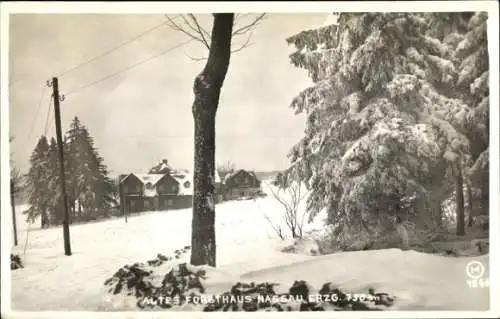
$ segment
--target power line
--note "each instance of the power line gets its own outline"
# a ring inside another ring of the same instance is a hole
[[[64,94],[66,97],[70,95],[81,91],[85,89],[100,83],[132,69],[152,60],[164,55],[189,43],[194,39],[190,39],[180,43],[163,51],[158,54],[151,56],[148,58],[138,62],[116,72],[97,80],[82,86],[68,93]]]
[[[50,98],[49,101],[48,111],[47,112],[45,125],[44,132],[44,136],[48,135],[47,134],[49,122],[51,106],[52,104],[52,98]]]
[[[167,25],[167,21],[162,21],[161,23],[154,26],[144,31],[130,39],[120,44],[89,59],[81,63],[80,63],[73,67],[68,69],[57,76],[60,78],[76,70],[97,60],[98,59],[110,54],[123,47],[133,42],[158,29]],[[173,18],[174,19],[179,18],[179,15]]]
[[[136,41],[150,33],[162,27],[167,26],[167,21],[162,21],[161,23],[157,24],[150,28],[143,31],[130,39],[119,44],[111,48],[76,65],[64,71],[57,76],[62,77],[81,68],[82,67],[91,63],[118,50],[123,47],[131,43]],[[24,80],[24,77],[19,77],[12,80],[9,84],[9,89],[13,85],[19,82]],[[174,17],[171,19],[174,20],[180,17],[180,15],[178,15]]]
[[[45,92],[47,88],[46,85],[43,85],[42,87],[42,91],[40,96],[37,108],[36,113],[33,119],[31,124],[30,129],[28,136],[28,141],[26,144],[26,152],[28,149],[29,145],[29,141],[32,135],[34,127],[35,122],[38,117],[39,112],[41,108],[42,102]]]

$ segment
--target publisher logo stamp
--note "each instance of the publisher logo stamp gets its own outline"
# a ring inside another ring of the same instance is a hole
[[[466,269],[466,273],[469,278],[475,280],[479,279],[483,276],[485,272],[485,268],[480,261],[472,261],[467,264]]]
[[[485,270],[486,270],[484,266],[481,262],[477,261],[471,261],[465,266],[465,271],[468,278],[467,285],[471,288],[489,288],[489,278],[484,278]]]

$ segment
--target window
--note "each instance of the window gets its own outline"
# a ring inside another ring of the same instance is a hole
[[[171,188],[171,190],[173,193],[177,193],[178,191],[178,186],[177,185],[173,185]]]
[[[128,186],[127,185],[123,185],[123,187],[122,188],[124,193],[126,193],[130,190],[128,190]]]
[[[189,183],[191,182],[187,181],[183,184],[185,188],[189,188],[191,184]]]
[[[163,184],[159,184],[161,185],[158,185],[158,188],[159,192],[164,192],[165,190],[165,188]]]
[[[140,185],[136,185],[136,192],[139,193],[141,192],[141,186]]]

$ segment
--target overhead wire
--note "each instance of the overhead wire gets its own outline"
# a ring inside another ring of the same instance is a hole
[[[180,43],[161,52],[131,65],[125,68],[118,70],[118,71],[91,82],[80,87],[76,89],[64,94],[66,97],[81,91],[109,79],[117,76],[121,74],[148,62],[152,60],[160,57],[193,41],[193,38],[188,40]]]
[[[35,121],[37,120],[41,107],[43,100],[44,97],[46,92],[47,86],[43,85],[42,88],[40,97],[38,103],[37,109],[34,117],[32,121],[30,126],[30,130],[27,136],[28,137],[27,140],[29,141],[30,140],[33,133]],[[28,142],[26,144],[26,151],[27,151],[29,146],[29,142]]]
[[[49,121],[51,108],[53,99],[51,97],[49,100],[49,104],[46,117],[44,132],[44,136],[47,136],[47,132],[49,127]]]
[[[83,67],[95,61],[116,51],[156,30],[168,25],[166,20],[140,33],[126,41],[119,44],[111,48],[64,71],[57,76],[62,77]],[[162,56],[193,41],[193,39],[189,39],[189,40],[182,42],[163,51],[131,65],[118,71],[91,82],[80,87],[63,95],[67,96],[74,94],[112,78]],[[38,104],[36,113],[31,124],[28,136],[28,141],[31,137],[33,132],[35,122],[38,118],[42,103],[47,88],[44,84]],[[52,103],[52,98],[50,98],[44,129],[44,134],[46,136],[49,125],[48,121]],[[22,80],[19,77],[8,84],[11,85]],[[176,19],[180,17],[179,14],[171,19]]]
[[[140,39],[148,34],[152,32],[168,25],[168,21],[165,20],[149,28],[127,40],[101,53],[79,63],[72,67],[71,67],[60,73],[57,77],[62,77],[67,75],[95,61],[116,51]],[[19,82],[24,80],[23,77],[18,77],[9,82],[9,87]],[[180,17],[180,14],[171,18],[174,20]]]
[[[70,68],[62,72],[57,76],[60,78],[66,75],[79,69],[84,66],[89,64],[105,56],[110,54],[131,43],[160,28],[167,26],[167,21],[162,21],[162,22],[138,34],[130,39],[115,46],[101,53]],[[179,15],[171,19],[177,19],[181,15]]]

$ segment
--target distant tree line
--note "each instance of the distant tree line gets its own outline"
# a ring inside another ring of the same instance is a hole
[[[71,222],[78,221],[87,221],[109,216],[111,212],[111,208],[116,204],[117,186],[108,176],[108,171],[103,159],[99,154],[89,130],[75,117],[64,137],[66,191],[68,199]],[[49,143],[47,136],[41,136],[30,158],[30,169],[26,176],[26,184],[29,194],[28,200],[30,207],[26,212],[28,219],[32,221],[36,218],[40,217],[42,228],[62,224],[64,216],[64,204],[62,200],[60,184],[60,166],[57,143],[55,138],[51,138]]]

